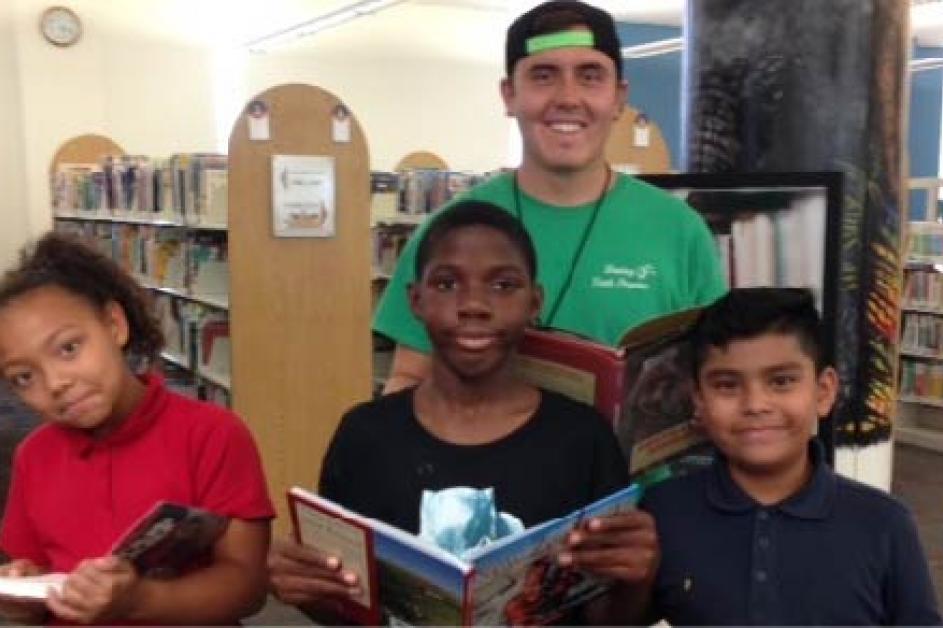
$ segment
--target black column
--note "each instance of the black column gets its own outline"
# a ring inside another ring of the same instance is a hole
[[[841,271],[837,281],[836,359],[843,385],[842,400],[835,414],[837,445],[865,445],[889,439],[892,416],[900,286],[899,241],[904,182],[901,166],[905,76],[908,51],[906,38],[909,3],[898,0],[688,0],[684,38],[685,54],[683,76],[685,170],[691,172],[770,172],[838,170],[844,173],[843,227],[841,241],[828,244],[841,247]]]

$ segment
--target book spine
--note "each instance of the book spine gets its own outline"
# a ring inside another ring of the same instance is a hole
[[[463,587],[462,612],[462,626],[474,626],[474,586],[477,573],[473,567],[465,576]]]

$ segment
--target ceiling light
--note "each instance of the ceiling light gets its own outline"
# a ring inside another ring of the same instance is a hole
[[[372,14],[399,3],[404,0],[360,0],[295,25],[252,40],[243,45],[251,52],[266,52],[273,48],[339,25],[362,16]]]
[[[683,47],[683,42],[681,37],[676,37],[647,43],[624,47],[621,49],[622,57],[626,59],[635,59],[656,56],[681,51]]]
[[[909,70],[912,72],[917,72],[929,70],[939,69],[943,68],[943,58],[924,58],[920,59],[914,59],[909,62]]]

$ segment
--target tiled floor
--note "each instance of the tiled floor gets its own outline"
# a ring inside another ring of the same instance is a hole
[[[943,602],[943,454],[935,453],[914,446],[898,445],[895,449],[892,492],[911,508],[915,516],[923,545],[926,553],[936,588],[938,604]]]
[[[937,592],[937,601],[943,601],[943,455],[934,453],[913,446],[899,445],[895,448],[893,482],[892,492],[911,508],[916,518],[920,535],[929,561]],[[305,617],[296,610],[271,599],[262,612],[245,623],[257,625],[296,625],[308,623]]]

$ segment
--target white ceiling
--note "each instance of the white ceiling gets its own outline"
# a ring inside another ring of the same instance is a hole
[[[189,45],[226,45],[239,44],[302,22],[349,4],[352,0],[271,0],[236,3],[232,0],[70,0],[69,4],[84,18],[88,29],[100,28],[121,33],[126,36],[175,41]],[[360,40],[366,31],[376,43],[394,45],[398,51],[414,49],[421,53],[468,54],[499,58],[504,30],[512,18],[535,4],[539,0],[407,0],[373,15],[364,17],[300,41],[295,47],[344,46]],[[594,4],[606,9],[621,21],[680,26],[685,0],[589,0]],[[912,32],[923,45],[943,45],[943,1],[931,0],[911,7]],[[13,0],[22,11],[38,15],[48,4],[48,0]],[[465,45],[473,49],[459,51]]]

